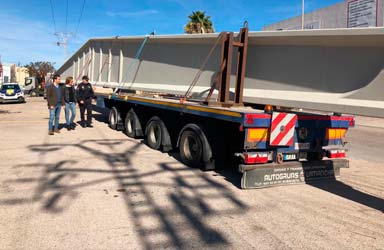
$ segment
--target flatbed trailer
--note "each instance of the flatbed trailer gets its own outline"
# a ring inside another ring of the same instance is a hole
[[[187,100],[181,101],[177,98],[166,95],[146,93],[118,93],[106,94],[98,93],[97,97],[99,106],[109,109],[109,126],[114,129],[123,131],[131,138],[144,138],[149,147],[165,152],[178,151],[182,162],[193,167],[199,167],[204,170],[211,170],[226,167],[237,168],[242,175],[241,188],[256,188],[305,182],[326,178],[335,178],[340,172],[340,168],[348,167],[349,163],[346,157],[345,143],[345,135],[348,129],[354,126],[354,116],[324,115],[303,112],[262,110],[249,106],[240,106],[222,107],[210,106],[198,101]]]
[[[234,32],[221,32],[184,95],[178,96],[170,92],[162,93],[125,88],[123,84],[109,94],[98,94],[98,104],[109,109],[109,126],[114,129],[123,130],[131,138],[143,137],[148,147],[165,152],[178,151],[182,162],[193,167],[199,167],[204,170],[210,170],[227,167],[237,168],[242,175],[241,188],[256,188],[296,183],[325,178],[335,178],[340,172],[340,168],[348,167],[345,149],[345,135],[349,127],[354,126],[354,118],[350,116],[332,115],[324,115],[312,113],[296,112],[291,109],[276,109],[269,105],[263,106],[253,103],[244,103],[243,98],[248,42],[248,26],[246,22],[235,39]],[[197,101],[191,93],[215,48],[221,44],[220,66],[209,89]],[[143,46],[141,46],[135,58],[138,58]],[[230,80],[232,75],[236,75],[234,82]],[[145,38],[143,45],[149,39]]]

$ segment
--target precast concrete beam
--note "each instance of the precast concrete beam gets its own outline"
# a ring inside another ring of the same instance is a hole
[[[384,57],[384,28],[379,28],[356,29],[250,32],[244,92],[244,102],[276,105],[332,112],[384,117]],[[146,37],[115,37],[90,39],[57,71],[63,75],[82,74],[72,67],[84,62],[85,51],[93,50],[92,72],[95,85],[118,86],[135,90],[163,92],[174,94],[184,94],[219,34],[151,36],[138,59],[134,56]],[[219,69],[220,48],[216,48],[193,91],[194,97],[205,97]],[[232,89],[234,86],[234,77],[232,77]],[[235,68],[231,71],[234,75]]]

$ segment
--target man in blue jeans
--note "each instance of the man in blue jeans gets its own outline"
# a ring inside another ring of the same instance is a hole
[[[64,91],[65,111],[65,115],[67,130],[74,130],[75,128],[74,120],[76,116],[76,100],[77,100],[76,96],[76,92],[73,83],[73,77],[70,76],[66,78],[66,79]],[[71,118],[70,116],[71,113]]]
[[[55,131],[55,133],[60,133],[59,126],[59,122],[61,107],[65,107],[64,98],[64,90],[63,88],[59,86],[60,80],[60,75],[54,75],[53,80],[53,84],[50,84],[47,88],[47,100],[49,112],[48,135],[53,135]]]

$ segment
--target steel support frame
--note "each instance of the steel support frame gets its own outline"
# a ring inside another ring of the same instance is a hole
[[[243,106],[243,94],[245,73],[247,56],[248,40],[248,27],[246,22],[244,27],[240,31],[238,37],[238,41],[235,41],[233,32],[223,32],[221,35],[221,54],[219,74],[212,85],[213,88],[218,84],[218,92],[219,90],[217,101],[209,101],[213,89],[210,90],[207,100],[208,105],[213,106],[221,106],[225,107],[238,106]],[[237,49],[236,72],[235,91],[234,96],[232,99],[230,95],[230,90],[233,56],[233,51],[235,47]]]

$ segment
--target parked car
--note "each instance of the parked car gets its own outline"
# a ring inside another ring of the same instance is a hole
[[[25,102],[25,99],[24,94],[20,87],[17,83],[4,83],[6,84],[2,84],[0,90],[0,103],[15,102]]]

